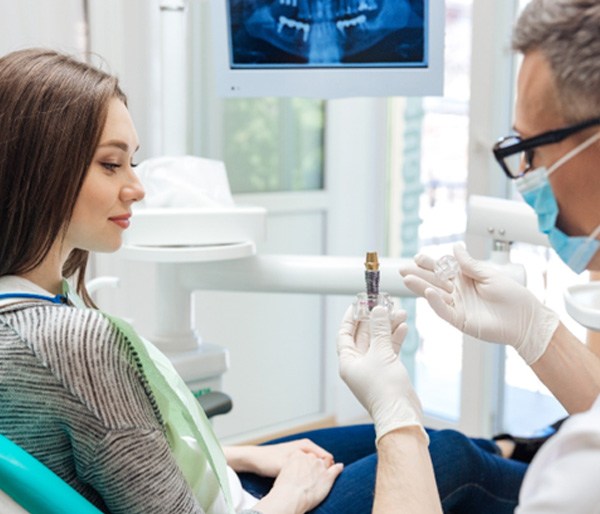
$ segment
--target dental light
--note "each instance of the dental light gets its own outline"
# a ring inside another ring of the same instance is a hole
[[[526,275],[524,266],[510,263],[510,250],[512,243],[519,242],[544,246],[549,246],[548,238],[537,229],[537,219],[531,208],[526,203],[493,197],[471,195],[468,200],[467,229],[467,234],[491,239],[492,247],[489,259],[491,263],[502,267],[504,271],[518,282],[524,285],[526,284]]]
[[[475,195],[470,195],[468,203],[467,234],[489,237],[495,242],[495,247],[514,242],[520,242],[543,246],[549,246],[548,238],[537,229],[537,218],[531,208],[523,202],[513,201],[499,198]]]

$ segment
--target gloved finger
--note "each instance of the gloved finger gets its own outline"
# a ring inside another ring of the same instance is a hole
[[[369,323],[364,321],[358,322],[357,329],[354,338],[356,349],[362,354],[367,353],[370,343],[370,336]]]
[[[346,310],[343,317],[338,333],[349,336],[353,338],[356,331],[358,322],[354,319],[353,314],[353,307],[349,306]]]
[[[343,336],[338,338],[337,343],[338,367],[340,376],[344,379],[353,365],[359,357],[359,354],[352,340],[348,339],[346,341]]]
[[[449,302],[443,298],[439,291],[429,287],[425,292],[425,297],[436,314],[446,321],[455,326],[456,326],[456,310],[451,302]],[[462,327],[456,327],[460,329]]]
[[[426,269],[414,264],[407,264],[400,267],[399,270],[400,274],[404,277],[404,281],[407,286],[406,277],[413,276],[420,278],[424,282],[430,285],[441,288],[449,292],[452,292],[453,285],[451,281],[441,279],[434,273],[433,269]],[[413,291],[421,296],[423,295],[423,291]],[[425,256],[422,258],[431,259]]]
[[[341,355],[344,350],[355,350],[355,335],[358,322],[353,319],[353,308],[349,307],[345,313],[337,335],[336,342],[338,356]]]
[[[392,333],[399,325],[407,320],[407,312],[402,309],[394,309],[390,317]]]
[[[401,275],[403,276],[407,274],[415,274],[434,271],[435,262],[433,258],[423,254],[416,254],[412,261],[408,260],[401,264],[398,269]]]
[[[388,311],[384,307],[378,306],[372,310],[370,318],[371,348],[378,351],[384,351],[382,352],[392,351],[391,339],[392,331]]]
[[[392,348],[396,356],[400,353],[401,346],[405,339],[408,332],[408,325],[405,323],[401,323],[393,330],[391,338],[392,342]]]
[[[407,275],[403,281],[405,286],[419,296],[425,296],[425,290],[429,288],[439,289],[444,291],[448,293],[452,293],[454,286],[451,281],[447,281],[447,283],[442,285],[442,282],[438,280],[435,283],[425,280],[419,276],[415,275]]]
[[[418,253],[420,254],[415,255],[414,258],[415,263],[421,268],[431,271],[433,271],[435,267],[435,262],[436,262],[434,258],[425,254]]]
[[[463,243],[456,243],[453,248],[454,254],[461,269],[461,272],[468,277],[480,282],[489,277],[491,268],[481,261],[474,259],[468,252]]]

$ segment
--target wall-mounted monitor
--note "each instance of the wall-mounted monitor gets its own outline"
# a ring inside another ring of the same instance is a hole
[[[223,96],[238,97],[272,96],[329,98],[367,96],[424,96],[439,95],[443,93],[444,33],[444,0],[210,0],[218,93]]]

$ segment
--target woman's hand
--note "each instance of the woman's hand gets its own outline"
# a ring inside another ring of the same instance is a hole
[[[307,452],[299,448],[296,448],[287,453],[287,457],[278,474],[272,489],[254,508],[265,514],[301,514],[311,510],[321,503],[329,493],[336,479],[343,469],[343,463],[333,464],[332,459],[318,457],[314,452]],[[291,443],[283,443],[287,446]]]
[[[259,446],[236,446],[224,448],[225,453],[228,464],[237,472],[248,472],[267,477],[277,477],[280,473],[292,454],[299,451],[306,454],[310,454],[324,461],[327,467],[331,466],[334,462],[333,456],[328,452],[307,438],[293,441],[269,445]]]

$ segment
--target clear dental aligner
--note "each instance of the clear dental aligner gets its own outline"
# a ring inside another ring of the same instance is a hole
[[[455,257],[451,255],[444,255],[437,260],[434,265],[434,272],[436,276],[442,280],[453,280],[458,275],[460,268],[458,263]]]
[[[365,262],[365,273],[366,292],[357,294],[356,298],[353,304],[353,317],[355,320],[364,321],[369,319],[371,310],[377,306],[382,306],[386,308],[391,315],[393,311],[393,302],[388,293],[383,293],[379,291],[379,285],[380,275],[378,257],[377,252],[367,252]]]

